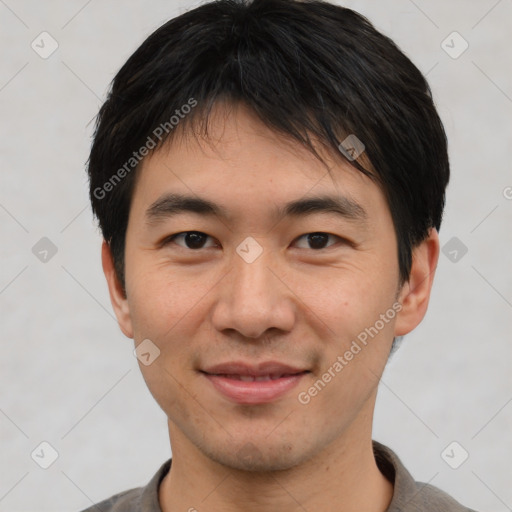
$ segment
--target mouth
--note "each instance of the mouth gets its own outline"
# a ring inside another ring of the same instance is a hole
[[[300,374],[298,373],[296,374],[269,374],[256,376],[254,375],[249,375],[227,374],[206,374],[210,375],[248,382],[261,382],[281,379],[281,378],[294,376]],[[306,372],[299,372],[304,373]]]
[[[311,371],[275,362],[267,362],[256,365],[251,365],[244,363],[233,362],[214,366],[200,371],[220,394],[231,401],[241,404],[260,404],[272,402],[282,397],[297,385],[304,376]]]

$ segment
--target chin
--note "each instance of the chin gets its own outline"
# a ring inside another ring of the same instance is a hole
[[[226,467],[227,468],[241,471],[256,472],[284,471],[293,468],[308,459],[308,454],[304,453],[304,449],[295,449],[293,444],[289,442],[279,445],[269,443],[268,438],[267,440],[257,441],[237,442],[238,448],[233,450],[235,442],[227,445],[223,451],[219,451],[219,445],[208,450],[203,450],[204,454],[213,461]]]

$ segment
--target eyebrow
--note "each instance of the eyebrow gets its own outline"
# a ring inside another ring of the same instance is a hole
[[[287,203],[280,207],[275,208],[273,214],[275,218],[290,217],[304,217],[319,213],[333,213],[347,220],[363,223],[369,217],[363,207],[355,201],[345,196],[322,195],[298,199]],[[181,213],[194,213],[199,215],[211,217],[215,216],[228,220],[230,216],[226,208],[207,199],[195,196],[173,193],[169,193],[164,195],[151,204],[146,211],[146,221],[150,224],[155,224]]]

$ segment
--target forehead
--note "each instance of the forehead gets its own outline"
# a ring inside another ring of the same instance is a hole
[[[209,119],[207,138],[184,131],[145,159],[138,171],[132,206],[158,215],[158,202],[170,194],[204,199],[202,206],[197,204],[197,208],[209,209],[207,202],[227,217],[255,213],[263,207],[271,218],[280,214],[293,214],[294,209],[290,202],[302,198],[331,196],[340,198],[344,208],[355,213],[358,209],[361,217],[373,210],[387,207],[383,194],[376,183],[346,162],[341,156],[320,150],[324,163],[300,143],[278,134],[267,127],[245,107],[215,109]]]

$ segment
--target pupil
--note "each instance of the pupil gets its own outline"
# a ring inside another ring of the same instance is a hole
[[[322,249],[325,244],[328,235],[324,233],[313,233],[308,235],[308,241],[313,249]]]
[[[185,238],[187,246],[192,249],[200,249],[204,243],[204,234],[197,232],[190,232],[186,234]],[[327,239],[327,234],[323,233],[313,233],[308,235],[308,241],[313,249],[320,249],[324,247]]]
[[[193,249],[197,249],[201,248],[204,242],[204,235],[200,233],[196,232],[191,232],[187,233],[185,238],[187,246],[188,246]]]

